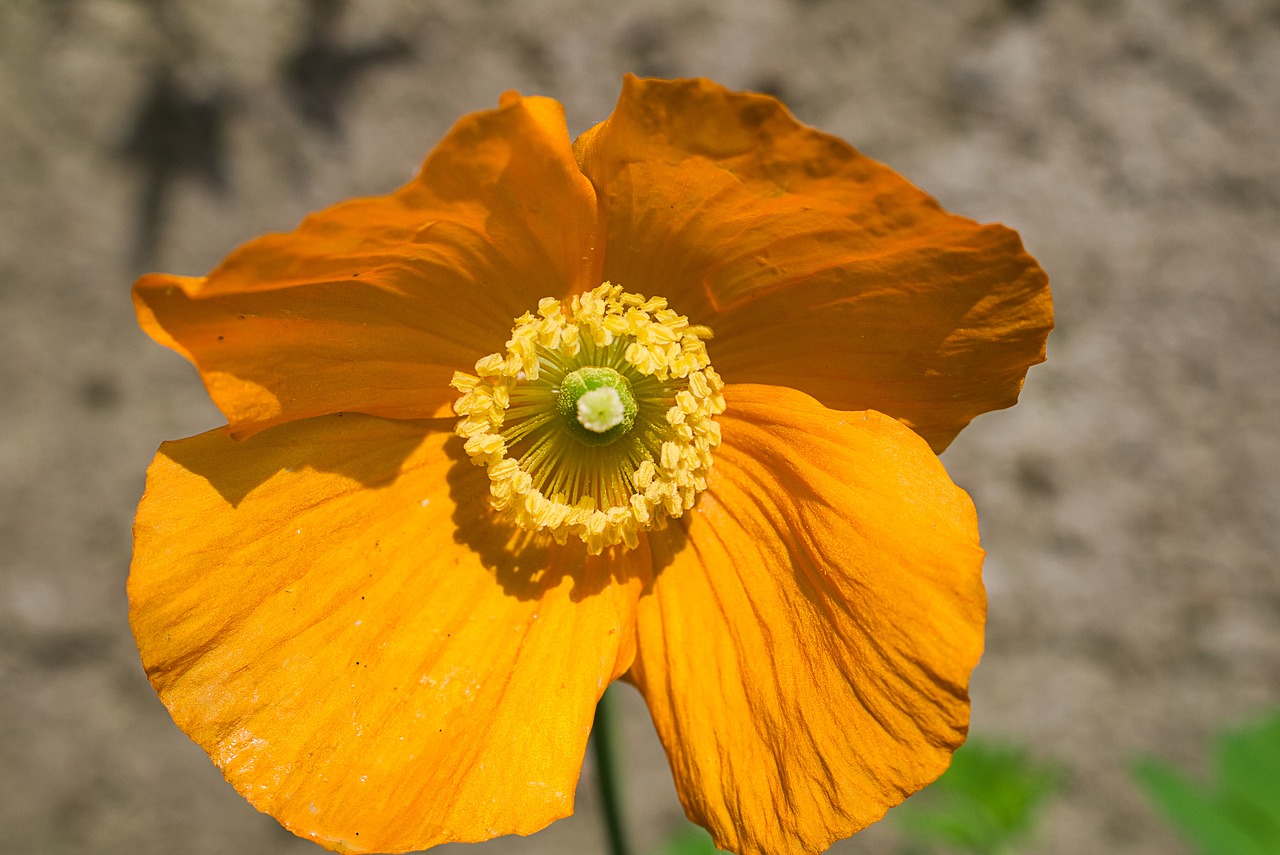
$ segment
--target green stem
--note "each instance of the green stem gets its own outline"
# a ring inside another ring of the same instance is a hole
[[[601,800],[610,855],[631,855],[625,828],[620,793],[618,760],[615,749],[616,740],[613,690],[607,690],[598,703],[595,714],[591,741],[594,747],[597,779]]]

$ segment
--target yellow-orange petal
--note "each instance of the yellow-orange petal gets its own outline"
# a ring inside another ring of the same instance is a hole
[[[348,201],[308,217],[293,233],[264,235],[235,251],[206,278],[147,275],[137,281],[133,294],[141,324],[155,339],[192,359],[237,436],[293,419],[348,410],[401,418],[445,416],[456,394],[448,385],[454,370],[465,369],[507,339],[513,318],[535,308],[540,298],[581,292],[600,283],[598,212],[592,188],[578,170],[570,148],[561,106],[552,100],[507,94],[498,109],[472,114],[460,120],[426,160],[417,179],[391,195]]]
[[[346,415],[286,424],[237,443],[219,430],[162,447],[151,468],[135,527],[135,552],[129,583],[130,617],[148,676],[180,727],[202,746],[242,795],[297,834],[341,852],[403,852],[442,843],[530,833],[569,813],[596,700],[634,656],[634,601],[649,569],[645,550],[589,558],[583,550],[514,539],[512,529],[493,524],[484,473],[468,463],[446,424]]]
[[[664,81],[627,78],[614,114],[575,141],[575,153],[605,206],[608,230],[604,277],[631,290],[664,294],[695,322],[708,324],[717,335],[707,349],[726,382],[764,383],[797,387],[836,409],[878,409],[910,424],[939,452],[974,415],[1014,404],[1029,365],[1042,361],[1053,312],[1046,277],[1014,232],[949,214],[905,179],[840,140],[800,124],[773,97],[731,92],[706,80]]]
[[[897,421],[876,412],[835,412],[788,388],[729,385],[722,440],[707,490],[671,530],[649,534],[656,575],[651,592],[641,599],[637,618],[638,654],[629,677],[643,692],[670,760],[678,790],[689,817],[710,829],[719,847],[737,853],[817,852],[879,819],[885,810],[940,775],[968,730],[967,680],[981,653],[985,604],[975,515],[967,495],[953,484],[924,441]]]

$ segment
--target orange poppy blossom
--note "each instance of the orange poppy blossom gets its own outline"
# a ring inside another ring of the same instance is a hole
[[[129,588],[131,622],[149,679],[179,726],[202,746],[240,794],[294,832],[339,852],[397,852],[535,831],[570,813],[596,703],[612,680],[628,680],[646,699],[688,816],[733,853],[816,852],[866,826],[942,772],[968,730],[968,678],[982,651],[985,604],[975,510],[935,457],[976,414],[1014,404],[1029,366],[1042,360],[1053,316],[1046,277],[1011,230],[954,216],[888,168],[794,119],[777,100],[700,81],[627,80],[613,114],[571,143],[558,102],[506,93],[498,108],[463,117],[427,158],[417,179],[389,195],[344,202],[240,247],[206,277],[143,275],[133,293],[143,329],[194,363],[228,426],[160,448],[138,511]]]

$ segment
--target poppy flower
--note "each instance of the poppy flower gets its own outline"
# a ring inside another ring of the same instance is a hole
[[[400,851],[535,831],[570,813],[595,705],[611,681],[628,680],[646,699],[686,810],[725,849],[740,853],[814,852],[862,828],[941,773],[968,730],[967,679],[981,654],[985,605],[975,510],[935,457],[976,414],[1014,404],[1028,367],[1042,359],[1052,312],[1046,278],[1013,231],[953,216],[890,169],[796,120],[775,99],[699,81],[627,80],[614,113],[570,144],[559,103],[507,93],[498,108],[462,118],[427,158],[417,179],[389,195],[345,202],[240,247],[206,277],[143,276],[133,299],[145,331],[194,362],[228,426],[160,448],[137,514],[129,590],[132,625],[149,679],[174,718],[249,801],[296,833],[340,852]]]

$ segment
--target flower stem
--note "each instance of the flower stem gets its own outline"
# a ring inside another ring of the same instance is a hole
[[[597,777],[610,855],[630,855],[621,802],[615,727],[615,691],[609,688],[601,698],[596,708],[591,739],[594,749]]]

